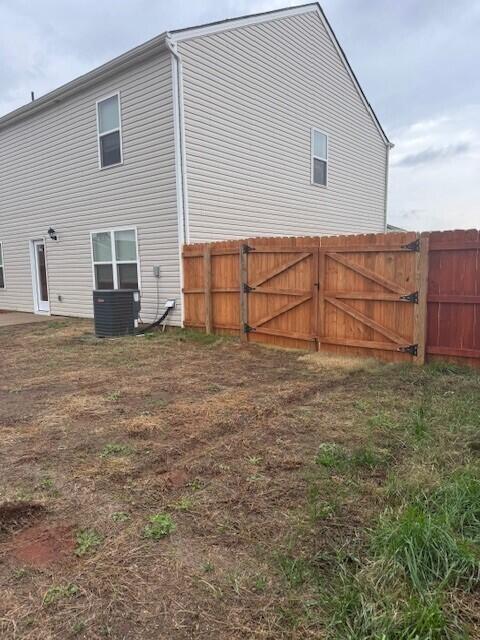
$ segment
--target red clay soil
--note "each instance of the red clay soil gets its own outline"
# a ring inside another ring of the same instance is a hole
[[[73,526],[64,524],[52,525],[38,524],[23,530],[16,534],[9,545],[9,557],[24,567],[41,568],[47,567],[53,564],[64,563],[74,559],[74,553],[75,543]]]

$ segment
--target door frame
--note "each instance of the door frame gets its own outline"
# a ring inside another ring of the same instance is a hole
[[[29,241],[30,249],[31,269],[32,281],[33,303],[33,310],[35,314],[44,315],[50,315],[50,290],[48,280],[47,244],[45,238],[37,238]],[[36,247],[39,243],[44,245],[47,288],[49,295],[49,299],[47,303],[43,302],[41,303],[39,293],[39,280]]]

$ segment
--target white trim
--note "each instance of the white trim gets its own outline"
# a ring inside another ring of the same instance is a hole
[[[0,252],[1,260],[0,269],[2,269],[3,277],[3,286],[4,287],[0,286],[0,292],[6,291],[7,287],[7,286],[5,274],[5,260],[4,249],[4,245],[3,241],[0,241]]]
[[[98,166],[100,170],[108,169],[122,165],[124,164],[123,153],[122,117],[121,100],[121,94],[119,90],[96,100],[97,141],[98,162]],[[99,110],[99,104],[113,97],[117,97],[119,126],[107,131],[100,133]],[[113,164],[103,166],[101,160],[101,152],[100,139],[105,136],[112,133],[119,131],[120,149],[120,162]]]
[[[112,265],[112,270],[114,289],[118,289],[118,273],[117,266],[124,264],[137,264],[137,272],[138,288],[140,292],[142,291],[141,272],[141,262],[140,257],[137,225],[130,225],[130,226],[101,229],[97,229],[90,231],[90,247],[91,253],[92,275],[93,289],[96,289],[95,265]],[[137,260],[117,260],[114,237],[115,232],[121,231],[134,231],[135,235],[136,252]],[[110,233],[111,251],[112,261],[95,261],[93,247],[93,235],[102,233]]]
[[[168,34],[173,44],[179,42],[190,39],[214,34],[238,28],[262,23],[283,18],[311,13],[316,13],[324,27],[360,98],[385,144],[391,145],[363,91],[337,38],[318,2],[314,2],[306,5],[278,10],[250,16],[235,18],[208,25],[195,27],[183,30],[174,31]]]
[[[254,15],[228,19],[220,22],[175,31],[171,32],[172,42],[180,42],[188,39],[210,35],[233,29],[262,23],[280,18],[301,15],[310,12],[318,11],[318,3],[311,3],[304,5],[295,7],[276,10]]]
[[[329,155],[329,137],[327,133],[320,129],[312,126],[311,131],[310,150],[311,180],[311,184],[317,187],[326,188],[328,187],[329,161],[328,157]],[[314,181],[314,159],[318,159],[326,163],[326,179],[325,184],[318,183]],[[326,156],[324,157],[319,156],[315,155],[314,150],[314,138],[316,132],[322,135],[326,138]]]
[[[34,306],[33,310],[35,314],[42,315],[51,315],[50,294],[50,288],[48,280],[47,246],[45,238],[38,238],[29,241],[29,248],[31,269],[33,301]],[[45,263],[48,295],[49,298],[48,303],[48,310],[40,308],[39,289],[39,280],[36,248],[37,244],[44,244]]]
[[[387,221],[388,197],[389,175],[389,162],[390,150],[394,145],[387,145],[386,149],[385,168],[385,181],[384,186],[385,190],[384,199],[384,232],[387,232]]]

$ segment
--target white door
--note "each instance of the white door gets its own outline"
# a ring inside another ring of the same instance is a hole
[[[50,310],[47,271],[46,254],[45,242],[41,240],[32,241],[32,270],[34,290],[34,310],[38,313],[49,313]]]

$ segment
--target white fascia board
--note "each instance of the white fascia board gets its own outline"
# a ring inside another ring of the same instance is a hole
[[[174,43],[215,34],[247,26],[259,24],[270,21],[310,13],[315,13],[323,24],[347,72],[351,79],[358,94],[381,136],[383,141],[389,148],[393,147],[382,128],[357,79],[318,1],[300,6],[276,10],[255,15],[230,19],[216,23],[169,32],[169,39]]]

